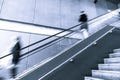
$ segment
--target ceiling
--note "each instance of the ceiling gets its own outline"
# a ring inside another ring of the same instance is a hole
[[[120,0],[106,0],[116,4],[120,3]]]

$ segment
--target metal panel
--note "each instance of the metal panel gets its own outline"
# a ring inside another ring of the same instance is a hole
[[[1,9],[3,5],[4,0],[0,0],[0,11],[1,13]]]
[[[96,8],[96,9],[98,16],[103,14],[107,13],[108,8],[107,5],[106,0],[101,0],[99,1],[95,4]],[[102,5],[102,6],[101,7],[101,5]]]
[[[80,13],[80,2],[81,1],[77,0],[72,1],[74,0],[61,0],[60,4],[60,8],[61,14],[60,12],[61,20],[61,27],[64,28],[68,28],[74,26],[74,25],[78,24],[78,20]]]
[[[36,2],[35,17],[34,23],[45,25],[53,26],[57,26],[60,27],[60,11],[59,10],[60,6],[58,5],[60,5],[59,0],[37,0]]]
[[[1,13],[0,17],[3,18],[11,19],[14,20],[18,21],[31,22],[33,21],[34,11],[35,4],[35,0],[11,0],[13,1],[9,0],[4,0],[4,1]]]

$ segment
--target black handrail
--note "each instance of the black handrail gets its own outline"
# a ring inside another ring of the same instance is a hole
[[[60,32],[55,34],[34,43],[35,43],[31,44],[23,48],[20,51],[26,48],[30,47],[29,47],[38,43],[60,34],[66,31],[70,31],[71,29],[76,28],[77,26],[83,25],[83,23],[81,23],[67,29],[66,29]],[[9,22],[16,22],[16,23],[28,24],[28,25],[34,25],[35,26],[51,27],[51,26],[39,25],[39,24],[27,23],[27,22],[19,22],[20,21],[6,20],[6,19],[0,19],[0,20],[9,21]],[[106,14],[101,15],[87,21],[88,22],[91,21],[99,17],[100,17],[109,13],[105,13]],[[11,55],[13,53],[8,54],[2,57],[0,57],[0,59],[4,58],[5,57]],[[110,13],[110,12],[109,12]]]
[[[83,23],[79,23],[81,24],[78,24],[74,26],[67,29],[63,29],[63,31],[60,32],[50,36],[41,40],[31,44],[21,49],[22,50],[36,44],[43,41],[55,36],[60,34],[66,31],[70,31],[72,29],[77,27],[78,26],[83,25]],[[88,22],[93,20],[97,18],[107,14],[110,13],[109,11],[108,13],[106,13],[102,15],[98,16],[87,21]],[[33,24],[33,25],[38,26],[49,27],[53,28],[54,27],[42,25],[37,24]],[[24,21],[24,24],[32,24],[30,23],[25,23]],[[112,12],[115,10],[111,11]],[[21,23],[23,22],[18,22]],[[61,30],[62,30],[62,29],[61,29]]]
[[[48,37],[36,42],[25,47],[21,49],[20,50],[20,51],[31,46],[43,41],[55,36],[62,33],[66,31],[70,31],[69,30],[78,26],[82,24],[77,24],[79,25],[76,25],[68,29],[62,31],[53,35]],[[1,59],[8,56],[12,54],[11,52],[10,54],[8,54],[4,56],[0,57],[0,59]],[[18,50],[17,52],[19,52]],[[61,38],[61,37],[60,36],[60,38]]]
[[[43,49],[49,46],[51,46],[50,44],[52,44],[54,42],[62,38],[64,38],[65,36],[69,35],[75,32],[69,32],[69,33],[67,33],[66,35],[63,36],[61,36],[49,42],[46,43],[32,50],[31,50],[21,55],[21,57],[22,57],[41,48],[43,48]],[[32,54],[30,54],[31,56]],[[45,47],[44,46],[45,46]],[[43,48],[44,47],[44,48]],[[34,53],[33,53],[34,54]],[[28,57],[28,56],[27,56]],[[25,57],[24,58],[25,58]],[[23,59],[23,58],[22,58]]]
[[[65,30],[65,29],[52,26],[43,25],[32,23],[19,21],[11,20],[0,18],[0,20],[10,22],[18,23],[28,25],[39,26],[47,28],[57,29],[61,30]]]
[[[48,45],[58,40],[65,37],[65,36],[67,36],[73,33],[74,31],[72,31],[49,42],[46,43],[32,50],[29,51],[21,55],[21,57],[22,57],[30,53],[31,52],[35,51],[35,50],[39,49],[47,45]],[[1,59],[10,55],[13,53],[7,54],[7,55],[0,57],[1,60]],[[16,52],[19,52],[19,51],[16,51]],[[20,50],[21,51],[21,50]]]
[[[41,40],[29,45],[21,49],[22,50],[31,46],[43,41],[53,37],[58,35],[66,31],[69,31],[74,28],[82,24],[77,24],[79,25],[76,25],[70,28],[64,30],[53,35],[47,37]]]

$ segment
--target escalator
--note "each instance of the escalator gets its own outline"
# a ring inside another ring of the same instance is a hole
[[[112,43],[113,41],[109,42],[111,41],[108,42],[105,37],[107,36],[114,35],[110,32],[116,28],[108,26],[107,26],[95,34],[85,40],[81,42],[79,42],[73,46],[66,50],[61,53],[58,54],[60,55],[57,55],[51,60],[45,64],[40,67],[38,67],[31,72],[30,70],[29,73],[23,75],[18,78],[22,78],[19,80],[28,80],[26,79],[33,80],[64,80],[64,79],[67,80],[83,80],[85,75],[90,75],[91,69],[92,68],[96,68],[96,66],[95,64],[99,62],[103,62],[100,60],[107,55],[106,54],[112,50],[114,48],[116,48],[120,47],[118,43],[119,42],[118,37],[116,37],[117,39],[116,44],[113,45]],[[104,42],[104,45],[109,44],[109,46],[107,45],[109,47],[103,46],[102,47],[101,41]],[[107,41],[102,41],[104,39]],[[109,38],[113,38],[112,36]],[[36,73],[38,74],[40,75],[36,75]],[[108,43],[110,42],[111,44]],[[103,35],[104,33],[104,37]],[[117,43],[117,47],[116,46]]]
[[[102,62],[102,58],[105,57],[107,57],[107,53],[114,49],[115,48],[119,48],[120,46],[120,45],[118,42],[120,37],[119,36],[119,29],[117,28],[113,25],[110,23],[114,23],[119,21],[119,17],[118,12],[120,11],[119,9],[112,12],[98,17],[89,21],[88,22],[90,29],[89,31],[90,35],[89,37],[84,40],[77,39],[72,37],[79,33],[75,31],[77,31],[76,28],[77,27],[81,26],[82,24],[77,25],[65,30],[64,30],[61,32],[51,36],[32,44],[33,45],[31,45],[24,48],[28,48],[29,47],[29,51],[22,54],[21,56],[21,60],[19,68],[19,73],[16,77],[15,80],[83,80],[85,75],[91,75],[90,71],[92,67],[93,68],[97,68],[97,66],[96,66],[98,62]],[[46,43],[42,44],[38,44],[39,43],[52,37],[53,39],[47,41]],[[67,31],[64,36],[56,36],[58,35],[65,32]],[[10,54],[0,58],[1,59],[5,57],[10,55]],[[115,43],[113,45],[113,39]],[[27,63],[27,67],[25,69],[25,67]],[[35,46],[33,46],[37,44],[37,47]]]

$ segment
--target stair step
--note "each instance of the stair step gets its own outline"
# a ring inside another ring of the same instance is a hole
[[[120,71],[120,63],[115,63],[111,64],[98,64],[99,71],[100,70],[109,70],[116,71]]]
[[[104,61],[105,64],[114,63],[120,63],[120,57],[116,57],[118,58],[105,58]]]
[[[87,77],[87,76],[83,79],[86,80],[105,80],[103,79],[92,77]]]
[[[113,52],[120,52],[120,48],[116,49],[114,49]]]
[[[120,52],[115,53],[109,54],[110,59],[111,58],[120,57]]]
[[[100,70],[92,70],[92,76],[95,77],[105,79],[116,80],[120,80],[120,72],[118,71],[112,71]]]

